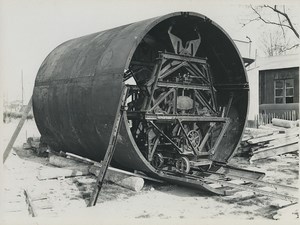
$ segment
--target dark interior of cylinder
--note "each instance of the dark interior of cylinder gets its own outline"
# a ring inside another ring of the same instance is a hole
[[[226,161],[232,154],[240,138],[244,125],[247,113],[248,95],[245,85],[247,82],[243,66],[239,55],[229,38],[218,28],[205,18],[177,16],[167,19],[153,27],[144,37],[137,47],[129,65],[124,74],[125,84],[129,85],[129,92],[127,102],[127,113],[128,123],[133,137],[141,153],[156,169],[175,170],[184,173],[189,173],[206,170],[213,161]]]

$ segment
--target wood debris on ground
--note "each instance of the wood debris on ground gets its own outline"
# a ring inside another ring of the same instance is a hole
[[[295,121],[289,121],[278,119],[273,119],[271,124],[261,126],[257,129],[251,128],[246,128],[239,148],[235,154],[239,156],[249,157],[251,162],[258,160],[277,156],[289,153],[298,154],[299,148],[299,124]]]
[[[92,189],[95,183],[95,177],[91,173],[97,174],[100,165],[95,165],[95,162],[71,154],[61,155],[47,153],[47,157],[41,157],[37,150],[41,146],[38,138],[32,138],[28,148],[14,147],[16,153],[11,154],[6,164],[6,180],[5,199],[3,199],[5,215],[9,217],[23,216],[50,217],[58,217],[64,215],[74,215],[74,210],[86,210],[86,205],[89,200]],[[109,181],[105,183],[99,202],[99,207],[107,209],[97,211],[97,216],[111,215],[105,211],[118,209],[118,216],[126,218],[140,218],[146,215],[150,218],[160,218],[164,216],[170,218],[184,217],[189,218],[196,216],[200,218],[221,218],[231,216],[249,219],[264,218],[280,220],[291,217],[299,218],[298,209],[288,201],[277,199],[247,191],[237,192],[230,196],[211,196],[206,193],[192,190],[174,185],[162,185],[156,182],[147,184],[143,187],[142,191],[138,193]],[[257,169],[266,172],[265,181],[286,185],[295,186],[298,180],[298,168],[299,164],[298,155],[295,152],[281,156],[257,161],[250,165],[248,159],[241,157],[235,157],[231,158],[231,164],[240,168]],[[271,125],[266,125],[256,129],[246,129],[246,134],[243,138],[242,143],[247,146],[250,153],[251,148],[257,147],[256,151],[276,142],[282,144],[283,135],[287,143],[295,137],[299,139],[299,131],[297,127],[287,128]],[[80,172],[86,172],[88,167],[89,175],[79,175]],[[147,181],[153,179],[139,175]],[[56,175],[54,179],[46,176],[50,175]],[[190,208],[184,212],[182,208]],[[42,175],[47,179],[40,179]],[[292,136],[296,130],[296,136]],[[128,175],[134,175],[128,171]],[[74,175],[74,170],[78,173]],[[153,185],[157,185],[154,190]]]

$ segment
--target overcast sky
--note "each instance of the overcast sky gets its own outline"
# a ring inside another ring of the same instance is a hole
[[[265,29],[262,23],[254,23],[243,29],[241,25],[242,20],[250,17],[251,10],[245,6],[246,1],[242,1],[184,0],[159,0],[161,1],[153,0],[149,1],[143,0],[47,0],[0,0],[0,66],[1,96],[5,96],[7,100],[21,99],[21,71],[23,71],[25,96],[25,101],[28,101],[32,93],[35,77],[40,65],[46,56],[58,45],[67,40],[77,37],[122,25],[158,16],[177,11],[193,11],[205,15],[220,25],[233,39],[246,40],[247,35],[253,40],[252,49],[252,54],[254,57],[255,49],[259,48],[258,41],[260,35]],[[290,0],[285,3],[291,10],[290,14],[293,20],[299,22],[299,1],[294,0]],[[244,46],[242,51],[248,48]]]

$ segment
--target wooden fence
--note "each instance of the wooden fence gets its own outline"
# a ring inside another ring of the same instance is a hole
[[[254,120],[248,120],[246,124],[246,127],[253,128],[257,128],[261,125],[270,124],[273,118],[276,118],[288,120],[295,121],[300,118],[299,117],[299,116],[295,110],[291,110],[293,111],[287,111],[283,113],[263,113],[265,114],[259,113],[261,114],[256,115]]]

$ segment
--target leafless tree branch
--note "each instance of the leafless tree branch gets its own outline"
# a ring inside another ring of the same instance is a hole
[[[279,15],[283,16],[285,20],[284,20],[281,21],[279,16],[279,23],[277,22],[272,21],[265,19],[251,4],[250,6],[253,11],[254,11],[257,16],[256,18],[252,19],[252,21],[255,21],[260,20],[267,24],[270,24],[280,26],[283,30],[283,27],[285,27],[293,31],[293,32],[298,39],[299,37],[299,35],[297,31],[293,25],[287,13],[283,12],[279,10],[278,9],[276,5],[273,7],[269,5],[263,5],[262,7],[271,9],[271,10],[275,12]],[[284,24],[284,23],[286,20],[287,24]]]
[[[280,24],[280,27],[282,31],[284,39],[286,39],[284,28],[283,28],[281,19],[279,14],[277,12],[277,16]]]
[[[266,55],[270,56],[279,55],[285,54],[286,52],[299,47],[299,43],[290,43],[290,40],[287,40],[283,38],[283,33],[278,31],[274,33],[263,33],[261,37],[261,41],[260,43],[262,46],[261,45],[261,49]]]
[[[291,50],[291,49],[299,47],[299,44],[295,44],[295,45],[288,47],[285,48],[285,51]]]
[[[272,7],[268,5],[263,5],[266,7],[271,9],[275,12],[281,15],[286,18],[288,24],[289,25],[285,27],[287,27],[293,31],[297,37],[298,38],[299,38],[299,34],[298,33],[294,27],[289,17],[286,13],[279,10],[278,10],[276,5],[273,7]]]

